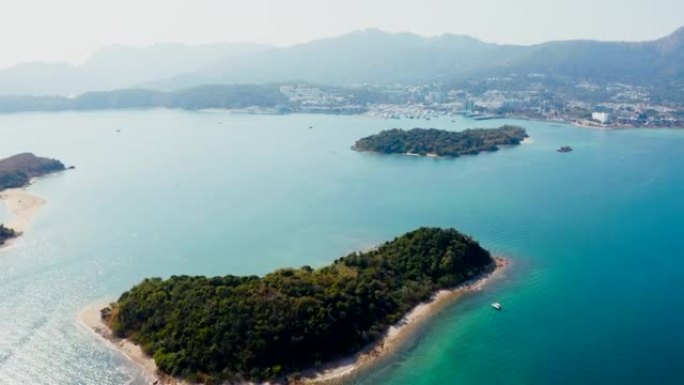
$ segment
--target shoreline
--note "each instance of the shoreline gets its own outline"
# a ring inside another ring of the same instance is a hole
[[[398,156],[412,158],[446,159],[453,160],[461,157],[474,156],[493,153],[504,149],[513,148],[520,145],[526,145],[534,143],[534,139],[529,139],[529,141],[526,139],[517,144],[511,145],[500,145],[499,149],[495,150],[484,150],[473,154],[449,155],[439,155],[435,153],[430,153],[422,154],[409,152],[403,153],[385,153],[376,151],[364,150],[359,150],[352,147],[351,150],[361,153],[364,153],[382,156]]]
[[[344,384],[357,375],[372,369],[377,365],[394,354],[432,318],[447,307],[455,303],[464,295],[479,291],[493,278],[497,277],[509,265],[509,261],[500,257],[494,257],[494,265],[491,270],[463,283],[452,289],[444,289],[434,293],[431,299],[418,305],[411,310],[396,324],[390,327],[382,339],[354,355],[331,363],[321,370],[313,370],[303,374],[302,378],[292,384],[313,385],[339,385]]]
[[[14,230],[18,233],[16,237],[8,240],[2,247],[8,246],[26,231],[30,226],[34,218],[46,203],[46,200],[39,196],[28,192],[25,187],[21,188],[13,188],[0,191],[0,199],[4,204],[9,215],[7,222],[3,225]]]
[[[158,385],[190,385],[189,383],[166,375],[159,372],[153,357],[146,355],[140,346],[128,340],[115,337],[107,325],[102,322],[100,314],[100,310],[109,305],[110,301],[102,300],[89,305],[78,313],[77,319],[80,324],[99,338],[109,347],[124,355],[129,360],[141,367],[151,378],[151,383]]]
[[[345,383],[349,379],[374,367],[399,349],[431,318],[466,294],[479,291],[493,278],[497,277],[510,263],[501,257],[494,257],[494,263],[490,270],[451,289],[445,289],[434,293],[431,299],[416,306],[410,311],[396,324],[390,327],[381,340],[369,346],[353,356],[334,361],[326,365],[321,369],[311,369],[303,372],[297,379],[278,383],[304,385],[336,385]],[[77,318],[80,324],[98,337],[109,346],[145,370],[151,377],[154,384],[161,385],[189,385],[188,382],[160,373],[152,357],[143,352],[141,347],[128,340],[114,337],[110,329],[101,321],[100,310],[109,305],[110,301],[98,301],[81,310]]]

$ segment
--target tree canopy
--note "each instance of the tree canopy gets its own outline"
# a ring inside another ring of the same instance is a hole
[[[209,383],[230,380],[260,381],[284,377],[357,352],[368,344],[376,341],[408,311],[440,289],[453,287],[491,268],[493,261],[490,254],[471,238],[453,229],[421,228],[390,241],[371,251],[351,253],[318,270],[307,267],[281,269],[262,277],[229,275],[220,277],[186,276],[173,276],[165,280],[158,278],[146,279],[125,293],[109,307],[102,310],[103,319],[117,336],[129,339],[141,345],[144,351],[153,356],[160,370],[170,375]]]

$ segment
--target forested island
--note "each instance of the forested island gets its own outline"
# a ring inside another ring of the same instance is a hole
[[[352,148],[357,151],[387,154],[406,154],[456,157],[463,155],[473,155],[485,151],[489,152],[499,150],[500,146],[507,145],[518,145],[528,136],[524,128],[511,125],[505,125],[495,129],[470,129],[456,132],[429,128],[431,129],[415,128],[410,130],[396,129],[387,130],[358,140]]]
[[[100,311],[102,320],[116,337],[125,338],[140,345],[145,353],[153,357],[159,370],[171,376],[207,383],[277,380],[287,382],[301,372],[353,354],[378,340],[411,309],[430,298],[438,290],[451,288],[493,270],[495,266],[492,256],[473,239],[453,229],[420,228],[392,240],[371,251],[354,253],[338,259],[328,266],[316,269],[308,267],[281,269],[262,277],[229,275],[209,278],[201,276],[173,276],[165,280],[158,278],[146,279],[121,295],[118,300]]]
[[[31,153],[22,153],[0,160],[0,191],[6,189],[23,187],[29,184],[31,178],[32,178],[59,171],[66,170],[63,163],[55,159],[39,157]]]

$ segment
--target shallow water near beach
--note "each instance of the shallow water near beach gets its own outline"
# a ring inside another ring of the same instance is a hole
[[[684,360],[680,282],[684,279],[684,198],[684,130],[597,131],[543,122],[506,121],[526,126],[534,142],[488,154],[451,159],[366,155],[349,150],[355,139],[387,128],[425,126],[456,130],[472,127],[496,127],[505,121],[474,121],[462,118],[443,118],[429,121],[372,119],[364,117],[312,115],[262,116],[220,113],[151,110],[78,113],[35,113],[0,115],[0,158],[25,151],[61,159],[77,169],[40,179],[28,189],[47,201],[24,236],[0,252],[0,384],[145,384],[148,380],[141,370],[101,342],[75,320],[79,310],[98,299],[114,298],[145,277],[178,274],[262,274],[282,266],[322,266],[351,251],[365,249],[420,226],[451,226],[476,237],[487,249],[512,261],[505,273],[478,293],[466,296],[433,319],[419,336],[379,368],[354,380],[360,384],[603,384],[684,384],[684,374],[678,367]],[[576,151],[562,155],[554,150],[568,144]],[[505,309],[497,313],[488,304],[499,300]],[[7,220],[7,212],[0,208],[0,220]]]

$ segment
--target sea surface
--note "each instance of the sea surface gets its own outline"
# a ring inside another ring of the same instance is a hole
[[[543,122],[513,121],[473,121],[458,117],[424,121],[317,115],[262,116],[224,113],[149,110],[141,111],[30,113],[0,115],[0,158],[25,151],[60,159],[77,169],[37,180],[28,190],[48,200],[25,235],[0,252],[0,384],[99,385],[146,384],[146,374],[77,323],[78,310],[100,299],[113,299],[145,277],[179,274],[262,274],[283,266],[322,266],[352,251],[368,248],[420,226],[452,226],[477,238],[486,248],[509,259],[512,265],[499,279],[437,315],[414,340],[379,368],[354,380],[363,385],[478,384],[684,384],[684,302],[684,130],[633,130],[601,131]],[[531,136],[531,143],[488,154],[450,159],[373,155],[349,150],[356,139],[389,128],[435,127],[449,130],[498,126],[506,122],[524,125]],[[576,151],[562,155],[554,150],[568,144]],[[488,304],[501,301],[505,310],[496,313]],[[0,209],[0,221],[8,215]]]

